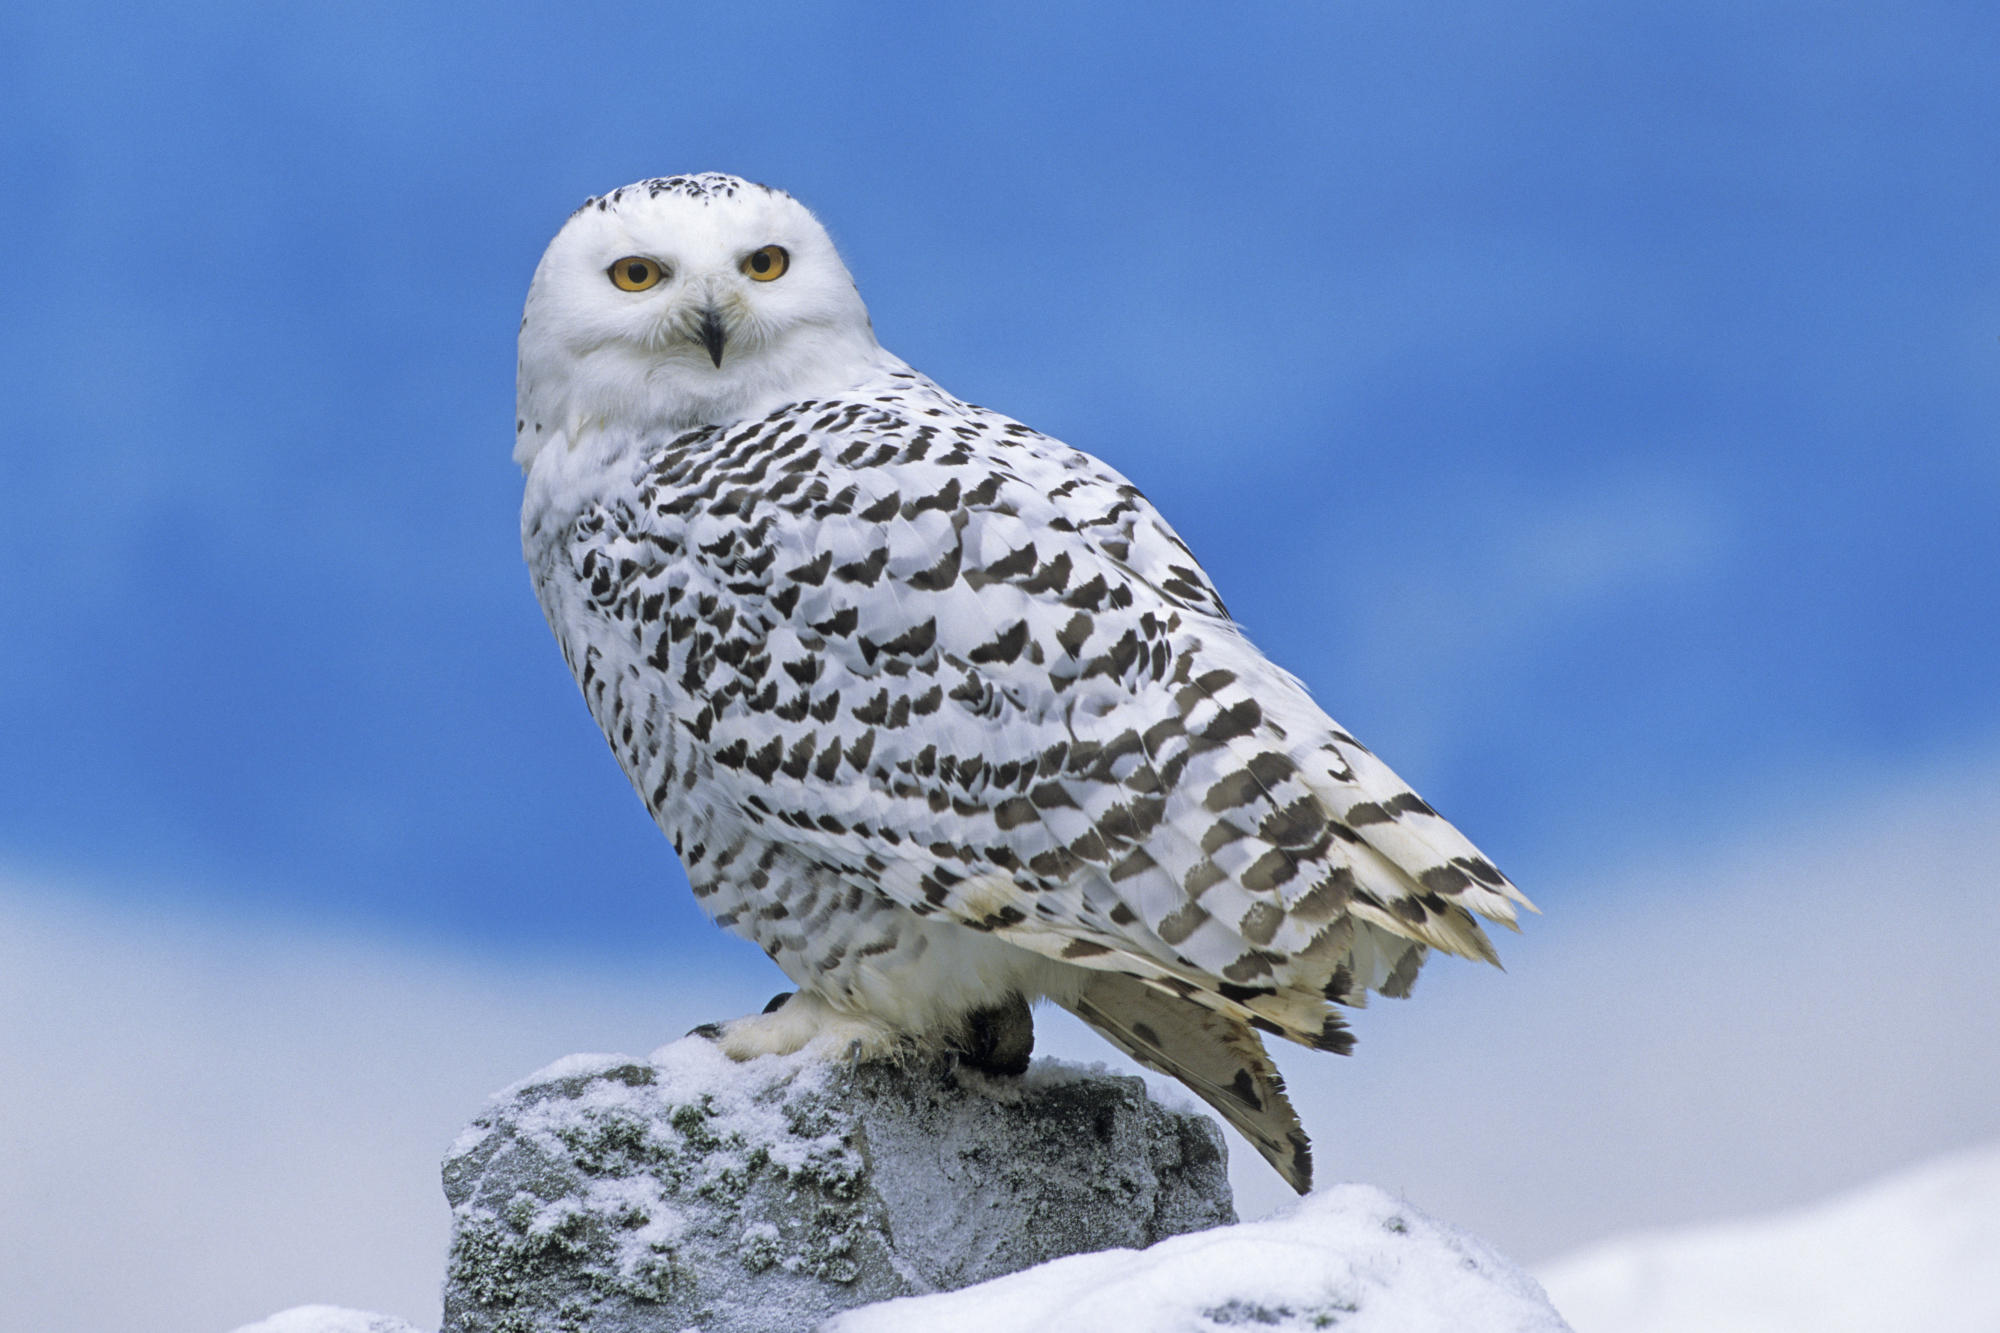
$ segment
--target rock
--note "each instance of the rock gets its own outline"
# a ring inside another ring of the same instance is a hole
[[[326,1305],[310,1305],[291,1308],[254,1324],[239,1327],[234,1333],[418,1333],[416,1327],[398,1318]]]
[[[1568,1326],[1533,1279],[1484,1243],[1428,1217],[1377,1188],[1340,1184],[1321,1190],[1272,1218],[1169,1239],[1142,1253],[1124,1250],[1070,1257],[955,1292],[898,1300],[848,1312],[824,1324],[818,1333],[1098,1333],[1181,1333],[1238,1328],[1274,1333],[1335,1329],[1340,1333],[1410,1333],[1414,1330],[1462,1330],[1466,1333],[1569,1333]]]
[[[691,1037],[642,1060],[610,1056],[572,1056],[508,1090],[454,1144],[443,1169],[454,1229],[445,1288],[445,1333],[798,1332],[852,1306],[966,1286],[1066,1255],[1114,1247],[1143,1247],[1167,1237],[1234,1222],[1221,1131],[1206,1115],[1155,1104],[1140,1079],[1039,1061],[1020,1079],[990,1079],[941,1062],[851,1065],[784,1056],[733,1064],[708,1041]]]

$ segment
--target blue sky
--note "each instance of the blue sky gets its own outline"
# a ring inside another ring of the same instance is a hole
[[[539,248],[583,195],[645,175],[719,167],[785,186],[818,210],[848,254],[885,343],[953,388],[1103,455],[1138,481],[1186,535],[1259,641],[1527,885],[1619,855],[1723,835],[1832,783],[1856,788],[1994,748],[2000,400],[2000,129],[1991,83],[2000,19],[1974,5],[1673,4],[1162,6],[1123,14],[1056,7],[385,6],[49,6],[5,20],[5,376],[12,444],[0,457],[0,620],[0,860],[102,892],[352,923],[489,950],[715,948],[564,677],[519,565],[509,427],[514,320]]]

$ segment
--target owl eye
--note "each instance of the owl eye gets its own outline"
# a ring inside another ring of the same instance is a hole
[[[662,266],[650,259],[638,256],[629,256],[615,261],[606,272],[614,284],[622,290],[632,292],[642,291],[657,285],[666,276]]]
[[[768,245],[748,255],[740,265],[741,271],[754,280],[762,282],[772,281],[783,275],[789,267],[789,255],[785,249],[776,245]]]

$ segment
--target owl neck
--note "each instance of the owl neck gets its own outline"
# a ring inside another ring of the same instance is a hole
[[[537,359],[523,351],[518,378],[515,459],[527,473],[547,446],[560,444],[574,451],[592,436],[607,433],[631,439],[665,439],[698,428],[758,419],[789,403],[847,393],[906,366],[878,345],[866,327],[852,330],[815,329],[814,336],[756,348],[718,367],[684,357],[667,359],[624,345],[603,346]]]

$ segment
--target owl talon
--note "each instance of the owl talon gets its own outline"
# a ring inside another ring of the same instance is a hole
[[[765,1014],[770,1014],[775,1012],[791,999],[795,992],[786,991],[776,994],[766,1004],[761,1012]]]
[[[724,1024],[717,1022],[711,1022],[702,1024],[690,1030],[686,1036],[697,1037],[712,1041],[720,1040],[724,1034]]]

